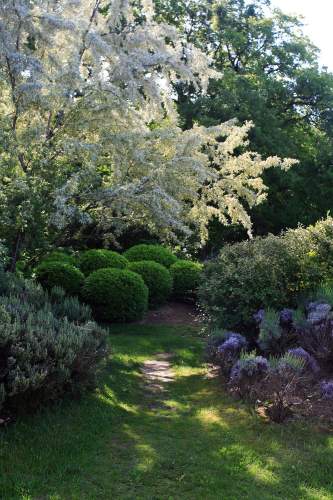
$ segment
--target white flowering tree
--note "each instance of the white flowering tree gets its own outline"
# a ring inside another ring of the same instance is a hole
[[[223,222],[240,222],[250,231],[251,225],[245,207],[259,203],[266,192],[261,178],[264,169],[273,166],[289,167],[291,162],[273,158],[263,160],[258,155],[244,151],[249,125],[239,127],[232,123],[210,128],[196,127],[186,132],[180,129],[171,85],[180,81],[191,82],[204,93],[209,78],[218,76],[210,67],[209,58],[193,46],[185,43],[174,28],[155,21],[151,0],[1,0],[0,7],[0,230],[11,242],[14,262],[22,249],[38,237],[53,237],[70,225],[94,222],[102,227],[105,232],[117,234],[129,225],[137,224],[148,227],[166,239],[188,234],[190,226],[198,229],[204,241],[208,221],[215,216]]]

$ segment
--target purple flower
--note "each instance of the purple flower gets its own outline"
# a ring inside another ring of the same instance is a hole
[[[226,340],[217,348],[218,353],[224,353],[232,351],[240,351],[247,346],[247,342],[245,338],[241,335],[236,333],[229,332],[228,332]],[[230,333],[230,335],[228,335],[228,333]]]
[[[288,353],[295,357],[297,357],[303,359],[306,365],[306,368],[310,369],[313,373],[317,373],[321,370],[317,362],[314,357],[310,355],[307,351],[300,347],[297,348],[289,349]]]
[[[321,323],[328,319],[329,316],[331,311],[331,305],[324,303],[314,302],[309,304],[307,310],[308,310],[308,314],[307,318],[308,322],[314,325],[320,324]]]
[[[284,308],[286,309],[282,309],[280,313],[280,322],[281,326],[289,326],[292,324],[294,311],[291,309],[290,309]]]
[[[269,363],[267,359],[261,356],[250,356],[242,358],[236,362],[231,371],[230,380],[232,383],[236,383],[243,379],[247,379],[262,375],[268,371],[269,367]]]
[[[321,393],[323,398],[326,399],[333,399],[333,380],[329,381],[322,381],[320,386],[321,388]]]
[[[253,318],[258,325],[262,322],[265,316],[265,310],[263,309],[259,309],[253,316]]]

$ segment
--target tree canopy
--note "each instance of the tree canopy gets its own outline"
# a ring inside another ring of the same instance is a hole
[[[312,223],[332,209],[332,166],[333,75],[318,64],[318,50],[304,34],[301,20],[273,8],[270,0],[202,0],[198,1],[182,0],[156,1],[157,11],[160,18],[176,25],[188,39],[210,55],[217,69],[222,72],[224,78],[212,80],[206,95],[198,94],[192,85],[179,85],[177,89],[179,96],[179,106],[184,128],[192,127],[193,122],[208,126],[236,117],[241,124],[250,119],[255,125],[250,134],[251,147],[265,156],[272,154],[300,159],[299,166],[287,172],[272,170],[266,172],[264,178],[269,188],[268,200],[251,212],[256,233],[278,232],[283,228]]]
[[[37,248],[50,242],[61,242],[85,225],[101,226],[105,238],[115,238],[128,226],[141,225],[164,239],[183,239],[194,231],[201,242],[207,238],[207,225],[213,217],[224,223],[240,223],[250,232],[252,225],[247,210],[264,200],[266,190],[262,177],[263,171],[275,165],[287,170],[293,162],[248,151],[247,135],[252,130],[249,121],[239,125],[227,118],[214,119],[208,124],[181,128],[174,88],[192,88],[196,99],[203,99],[211,79],[220,85],[221,75],[214,67],[203,43],[196,45],[178,29],[156,15],[151,1],[55,0],[4,0],[0,6],[0,172],[2,187],[0,195],[0,220],[1,234],[10,244],[14,262],[22,249]]]

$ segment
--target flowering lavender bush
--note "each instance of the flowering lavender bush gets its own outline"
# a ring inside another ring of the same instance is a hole
[[[331,309],[332,309],[331,305],[326,303],[320,302],[313,302],[309,304],[308,303],[307,311],[308,315],[307,316],[307,321],[312,324],[316,325],[320,324],[325,321],[330,317]]]
[[[265,316],[265,310],[263,309],[259,309],[253,316],[253,318],[256,324],[259,325],[261,324]]]
[[[294,310],[285,308],[280,312],[279,318],[280,324],[283,327],[288,327],[290,328],[292,326],[294,314]]]
[[[319,323],[310,321],[308,320],[296,328],[299,345],[305,349],[309,353],[321,364],[329,368],[333,360],[333,320],[329,318],[325,318]]]
[[[247,343],[246,339],[241,335],[236,333],[230,332],[225,333],[225,338],[224,342],[217,347],[216,357],[216,361],[219,365],[224,375],[229,375],[232,367],[238,359],[242,351],[247,348]]]
[[[329,380],[331,381],[322,381],[320,385],[321,393],[322,397],[325,399],[332,399],[333,401],[333,380]]]
[[[251,399],[253,394],[252,390],[256,382],[264,377],[270,368],[269,361],[265,358],[261,356],[257,356],[255,352],[250,353],[243,353],[238,361],[234,365],[231,370],[229,385],[232,391],[237,392],[240,396],[245,397],[245,396]]]
[[[293,356],[294,357],[301,359],[304,361],[304,368],[309,370],[314,373],[319,373],[320,369],[319,365],[315,358],[305,350],[301,347],[296,347],[298,348],[289,349],[288,354]]]

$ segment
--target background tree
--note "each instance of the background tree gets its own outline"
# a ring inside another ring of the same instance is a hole
[[[230,0],[210,1],[170,0],[161,2],[156,0],[158,15],[181,28],[186,37],[211,55],[217,68],[223,73],[223,78],[211,82],[207,93],[203,96],[198,94],[192,86],[182,84],[177,87],[179,98],[179,108],[185,128],[191,127],[194,121],[207,126],[236,117],[242,123],[250,119],[257,125],[251,130],[250,138],[252,147],[263,155],[272,154],[297,158],[301,161],[298,167],[287,172],[268,170],[264,177],[269,187],[268,200],[252,211],[255,233],[279,232],[283,228],[296,226],[300,222],[306,224],[314,222],[332,209],[333,192],[332,175],[333,144],[332,139],[333,95],[333,75],[318,65],[318,50],[303,33],[301,20],[294,16],[287,15],[277,9],[273,9],[269,0]],[[215,235],[225,235],[225,231],[214,228]]]
[[[144,225],[164,239],[187,237],[193,229],[202,241],[207,237],[207,225],[212,216],[224,223],[240,223],[251,231],[251,223],[246,210],[264,199],[265,187],[261,179],[262,171],[273,165],[291,166],[289,161],[281,162],[276,156],[264,160],[257,154],[246,152],[248,123],[240,127],[232,123],[210,127],[196,126],[184,131],[179,128],[171,85],[192,85],[198,97],[204,92],[210,78],[219,74],[210,69],[210,61],[203,52],[179,36],[176,28],[155,20],[153,6],[149,0],[126,2],[95,0],[4,0],[0,6],[0,174],[2,185],[0,204],[0,228],[11,248],[13,267],[22,249],[35,249],[49,243],[59,242],[83,225],[90,224],[99,226],[105,235],[117,236],[129,225]]]

